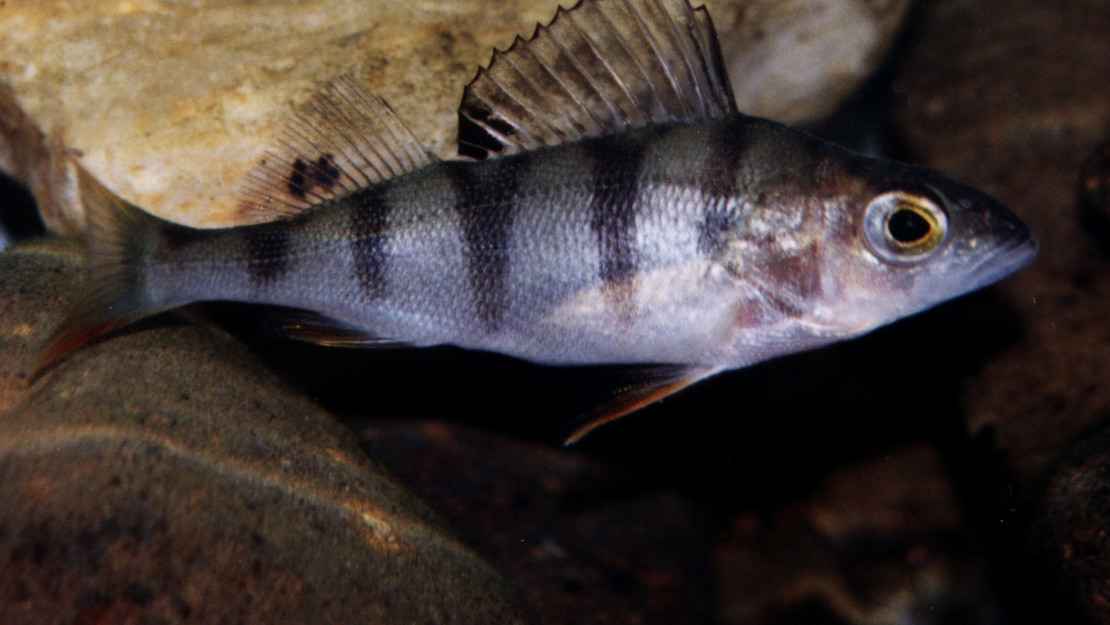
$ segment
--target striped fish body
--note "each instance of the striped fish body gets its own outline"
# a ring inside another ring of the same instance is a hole
[[[824,231],[822,203],[808,200],[798,184],[784,184],[784,176],[813,181],[828,147],[810,138],[756,118],[736,115],[709,123],[667,125],[478,162],[441,162],[381,183],[290,220],[218,231],[201,231],[166,225],[151,246],[143,280],[149,304],[168,309],[193,301],[216,299],[260,302],[312,310],[371,334],[421,345],[446,343],[501,352],[543,363],[673,363],[736,366],[766,353],[770,347],[751,343],[747,354],[728,353],[735,334],[780,325],[806,307],[813,275],[784,283],[768,274],[780,266],[816,268],[806,243]],[[778,151],[795,154],[791,169],[768,166]],[[759,268],[759,275],[744,276],[741,267]],[[797,196],[783,194],[783,188],[799,188]]]
[[[707,11],[680,0],[583,0],[495,57],[465,89],[459,112],[459,152],[475,160],[437,161],[427,155],[390,107],[346,78],[332,83],[299,109],[282,140],[249,175],[243,210],[274,221],[224,230],[198,230],[162,221],[123,201],[82,172],[81,187],[89,219],[88,279],[78,302],[42,353],[40,366],[114,327],[197,300],[231,300],[279,305],[313,313],[285,327],[294,336],[330,345],[370,345],[383,339],[417,345],[448,344],[493,351],[548,364],[664,364],[618,390],[616,400],[574,436],[721,371],[848,338],[1000,279],[1033,259],[1038,246],[1021,220],[993,198],[933,171],[852,153],[785,126],[737,113]]]

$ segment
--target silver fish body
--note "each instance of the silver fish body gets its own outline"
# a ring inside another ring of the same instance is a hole
[[[448,344],[500,352],[543,363],[671,363],[733,368],[851,336],[974,288],[993,276],[976,268],[988,266],[998,273],[1025,262],[1035,248],[1024,224],[991,198],[931,172],[867,159],[772,122],[738,115],[705,123],[660,126],[477,162],[440,162],[364,190],[289,220],[206,233],[166,226],[142,262],[145,297],[153,308],[173,308],[193,301],[217,299],[266,303],[312,310],[369,334],[421,345]],[[915,264],[891,263],[873,254],[859,227],[870,200],[892,190],[929,195],[949,215],[946,248]]]

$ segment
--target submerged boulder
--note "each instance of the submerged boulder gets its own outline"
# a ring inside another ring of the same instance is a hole
[[[454,536],[382,466],[364,455],[347,429],[264,370],[244,348],[216,330],[158,319],[86,347],[32,378],[28,372],[39,345],[63,313],[79,271],[74,248],[43,244],[13,248],[0,257],[0,436],[0,612],[0,622],[160,623],[531,623],[518,594],[497,571]]]

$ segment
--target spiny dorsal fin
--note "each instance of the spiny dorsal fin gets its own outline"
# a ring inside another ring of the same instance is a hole
[[[318,93],[294,112],[278,142],[247,175],[240,203],[240,212],[256,221],[290,216],[362,188],[416,169],[431,162],[431,158],[384,100],[368,92],[349,76],[344,76],[328,84]]]
[[[570,10],[560,8],[548,26],[538,26],[529,41],[518,37],[505,52],[495,50],[488,68],[481,69],[465,90],[459,110],[458,146],[460,155],[481,159],[657,123],[702,120],[719,117],[736,110],[712,23],[704,7],[692,8],[687,0],[582,0]]]

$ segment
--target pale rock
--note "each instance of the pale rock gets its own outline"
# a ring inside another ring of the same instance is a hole
[[[894,42],[911,4],[910,0],[783,0],[755,2],[707,0],[721,40],[723,54],[739,109],[749,114],[795,124],[812,123],[833,112],[878,66]]]
[[[194,226],[217,227],[244,221],[237,208],[242,177],[276,136],[288,111],[326,81],[350,72],[388,100],[429,150],[446,157],[454,154],[455,111],[463,88],[496,45],[503,48],[555,14],[556,0],[422,0],[400,3],[383,0],[296,0],[278,3],[247,0],[9,0],[0,7],[0,74],[15,91],[6,100],[0,92],[0,167],[31,186],[50,229],[73,232],[83,229],[83,214],[73,190],[71,156],[123,197],[161,216]],[[811,121],[832,110],[872,69],[888,47],[910,0],[758,0],[713,0],[708,7],[715,16],[741,110],[790,122]],[[44,137],[5,111],[21,107]]]

